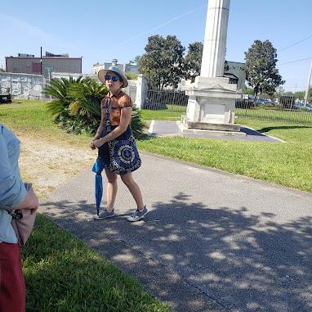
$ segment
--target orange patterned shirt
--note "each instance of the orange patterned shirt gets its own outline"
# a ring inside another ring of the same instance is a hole
[[[127,107],[133,107],[133,103],[131,97],[122,91],[120,91],[117,95],[113,95],[109,92],[106,97],[101,101],[101,108],[102,110],[106,110],[106,106],[108,102],[108,106],[110,115],[111,126],[118,126],[120,122],[121,110],[122,108]]]

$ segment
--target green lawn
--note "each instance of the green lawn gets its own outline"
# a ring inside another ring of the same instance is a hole
[[[264,121],[239,117],[236,121],[237,124],[245,125],[266,134],[281,139],[287,143],[250,142],[244,141],[201,139],[174,137],[153,138],[139,141],[138,145],[141,150],[209,167],[220,169],[225,171],[250,177],[293,188],[312,193],[312,126],[281,122]],[[151,118],[152,112],[143,110],[142,115],[143,119]],[[156,111],[157,119],[163,119],[160,114],[166,114],[166,111]],[[175,114],[176,118],[181,115]],[[171,117],[173,121],[173,113]]]
[[[46,104],[45,102],[37,101],[19,100],[18,104],[10,104],[0,105],[0,121],[14,130],[18,136],[23,135],[25,132],[27,136],[32,137],[32,136],[38,139],[44,139],[48,140],[52,143],[62,144],[75,147],[85,148],[87,142],[91,139],[85,135],[78,136],[66,133],[55,126],[53,118],[48,114]]]
[[[268,121],[239,117],[235,123],[249,126],[261,132],[284,140],[287,143],[276,143],[214,140],[206,139],[190,139],[177,137],[151,138],[138,141],[138,145],[141,150],[174,158],[243,175],[312,193],[312,127],[301,124],[287,123],[285,119],[281,122]],[[89,138],[83,135],[79,136],[68,134],[56,128],[47,112],[43,103],[36,101],[24,101],[23,104],[0,105],[0,117],[2,121],[13,128],[20,136],[24,132],[31,135],[68,145],[84,148]],[[154,120],[180,120],[182,112],[167,110],[141,110],[141,117],[147,122]]]
[[[299,110],[293,109],[294,110],[276,109],[260,107],[255,107],[257,108],[245,109],[236,108],[235,112],[237,116],[248,118],[258,119],[263,120],[271,120],[271,119],[275,122],[288,122],[304,124],[308,124],[312,126],[312,113],[303,110]]]
[[[27,296],[27,312],[73,312],[77,311],[94,312],[100,312],[104,311],[111,312],[123,312],[127,311],[140,312],[171,312],[170,308],[144,291],[137,281],[120,271],[101,256],[90,249],[82,242],[54,224],[41,214],[37,216],[35,229],[31,237],[22,250],[23,260],[23,267],[26,280]]]
[[[84,243],[68,234],[43,216],[39,214],[35,231],[23,251],[24,267],[27,285],[27,311],[65,311],[156,311],[171,311],[168,307],[143,291],[136,281],[119,271],[96,253],[89,249]],[[286,143],[255,142],[184,138],[179,137],[147,138],[138,141],[139,150],[157,154],[258,179],[312,193],[312,126],[305,126],[301,124],[277,123],[239,117],[236,123],[248,126],[267,134],[284,140]],[[81,148],[85,148],[89,138],[83,135],[79,136],[64,133],[53,124],[51,117],[47,114],[44,103],[36,101],[25,101],[19,104],[0,105],[0,121],[16,131],[19,136],[26,134],[30,136]],[[154,119],[169,120],[179,120],[182,112],[154,111],[147,111],[143,110],[141,115],[144,121],[149,122]]]
[[[83,242],[57,226],[43,215],[38,214],[34,231],[26,245],[22,248],[23,266],[27,291],[27,312],[100,312],[104,311],[111,312],[171,312],[169,306],[161,302],[143,290],[136,280],[120,271],[101,256],[87,247]],[[25,135],[50,142],[72,147],[85,148],[90,139],[86,136],[71,135],[63,132],[54,125],[51,117],[47,114],[44,103],[36,101],[23,101],[23,103],[17,104],[0,105],[0,121],[16,132],[19,137]]]

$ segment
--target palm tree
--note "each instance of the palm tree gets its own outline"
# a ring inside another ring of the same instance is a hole
[[[84,132],[90,134],[94,134],[99,125],[101,117],[101,110],[100,103],[102,98],[106,95],[108,91],[105,85],[100,84],[95,80],[89,77],[84,78],[80,77],[75,80],[75,79],[71,77],[68,79],[63,78],[53,80],[44,91],[55,99],[48,103],[48,111],[55,117],[55,121],[57,124],[68,132],[80,133]],[[132,117],[132,127],[134,135],[138,138],[143,135],[145,125],[141,119],[140,112],[134,105]]]
[[[68,108],[73,99],[69,97],[68,93],[68,89],[70,85],[74,83],[79,83],[82,79],[82,75],[76,79],[72,77],[66,78],[53,79],[50,83],[49,82],[44,90],[45,94],[52,96],[53,100],[47,104],[48,110],[55,118],[56,122],[60,116],[68,114]]]
[[[62,128],[69,132],[80,133],[85,132],[90,134],[93,133],[98,126],[100,121],[100,102],[107,92],[106,86],[101,85],[91,78],[84,78],[81,76],[76,79],[72,77],[66,78],[55,79],[50,82],[45,89],[45,93],[53,97],[53,100],[47,104],[48,110],[55,118],[55,122]]]

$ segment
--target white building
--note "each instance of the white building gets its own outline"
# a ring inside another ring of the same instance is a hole
[[[245,63],[238,62],[226,61],[226,65],[225,66],[224,75],[225,77],[229,77],[231,81],[233,78],[233,83],[236,83],[237,85],[237,89],[242,91],[244,90],[246,77]],[[236,81],[236,82],[234,81],[235,79]]]
[[[131,62],[127,64],[118,64],[118,60],[117,59],[113,59],[112,62],[106,62],[102,64],[98,63],[94,64],[93,67],[93,71],[92,71],[94,75],[98,75],[96,74],[102,69],[107,69],[111,66],[115,66],[119,68],[122,72],[127,73],[132,73],[139,74],[138,69],[138,64]]]

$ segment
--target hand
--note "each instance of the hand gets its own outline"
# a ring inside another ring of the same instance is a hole
[[[32,187],[28,190],[27,189],[27,194],[30,198],[30,202],[28,207],[25,209],[31,209],[31,214],[34,213],[35,213],[39,206],[39,200]]]
[[[30,210],[30,214],[32,214],[36,213],[37,209],[38,211],[38,206],[37,208],[32,208],[34,209],[29,208],[25,208],[22,210]]]
[[[93,140],[93,145],[98,148],[102,146],[104,144],[103,139],[104,138],[100,138],[100,139]]]
[[[14,210],[24,209],[28,209],[32,210],[32,213],[36,211],[38,209],[39,205],[39,200],[32,187],[30,187],[26,192],[26,196],[24,200],[19,204],[11,208]]]
[[[89,147],[93,150],[97,148],[96,147],[94,144],[94,140],[93,140],[89,143]]]

